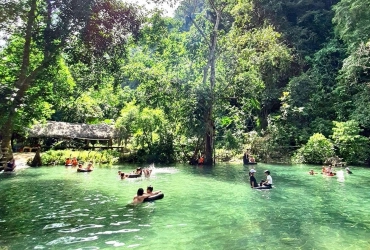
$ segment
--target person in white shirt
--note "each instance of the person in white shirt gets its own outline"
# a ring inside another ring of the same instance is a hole
[[[270,171],[266,170],[264,172],[266,175],[266,180],[264,180],[260,182],[260,186],[270,187],[271,188],[273,183],[272,178],[270,174]]]

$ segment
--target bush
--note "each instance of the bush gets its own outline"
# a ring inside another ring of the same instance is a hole
[[[343,158],[346,162],[354,164],[358,163],[362,164],[368,159],[369,155],[369,139],[363,136],[359,135],[361,131],[357,122],[352,120],[345,122],[333,122],[335,127],[333,129],[333,133],[332,138],[338,151],[338,155]]]
[[[316,133],[310,137],[306,145],[302,147],[296,152],[292,158],[293,163],[303,163],[322,164],[327,158],[335,155],[334,146],[332,142],[323,135],[319,133]]]
[[[66,158],[71,158],[76,157],[79,162],[83,162],[92,161],[96,164],[112,165],[118,161],[119,152],[111,150],[97,151],[83,151],[61,150],[52,150],[41,153],[41,157],[43,165],[64,165]]]

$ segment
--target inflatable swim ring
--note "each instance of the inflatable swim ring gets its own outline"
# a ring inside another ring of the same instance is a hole
[[[126,177],[129,178],[136,178],[141,177],[141,175],[135,174],[130,174]]]
[[[258,187],[254,187],[254,189],[272,189],[272,186],[260,186]]]
[[[93,170],[89,169],[91,170],[83,169],[77,169],[77,172],[90,172]]]
[[[164,195],[163,193],[158,193],[158,194],[148,197],[144,199],[144,202],[150,202],[161,199],[165,196]]]

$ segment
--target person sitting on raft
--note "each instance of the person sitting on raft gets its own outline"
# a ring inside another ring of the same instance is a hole
[[[123,172],[119,171],[118,172],[119,177],[120,175],[121,180],[122,180],[129,177],[128,176],[128,175]]]
[[[328,173],[332,172],[332,167],[330,164],[327,169],[326,167],[326,173]]]
[[[262,180],[260,183],[260,186],[264,186],[269,187],[271,188],[273,183],[272,181],[272,177],[270,175],[270,171],[266,170],[264,172],[266,175],[266,180]]]
[[[334,176],[337,174],[333,172],[332,171],[332,167],[330,164],[328,168],[326,168],[326,175],[329,176]]]
[[[133,199],[133,200],[132,204],[136,204],[143,203],[144,199],[150,196],[150,194],[144,194],[144,192],[143,188],[139,188],[137,192],[137,194]]]
[[[78,161],[76,157],[73,157],[72,161],[71,162],[72,166],[76,167],[78,165]]]
[[[87,170],[91,170],[92,172],[93,168],[93,162],[91,161],[88,163]]]
[[[82,163],[79,163],[78,165],[78,169],[83,169],[83,167]]]
[[[249,158],[249,162],[254,163],[255,163],[255,158],[251,156]]]
[[[250,182],[251,188],[258,187],[258,184],[254,176],[254,173],[256,173],[256,170],[252,169],[251,169],[249,173],[250,177]]]
[[[71,166],[72,164],[72,160],[69,158],[67,158],[65,162],[65,166]]]
[[[83,168],[83,166],[80,162],[78,165],[78,167],[77,171],[80,172],[87,172],[85,171],[79,171],[82,170],[86,170],[90,171],[88,172],[93,171],[92,166],[92,162],[90,166],[90,163],[89,163],[87,168]]]
[[[142,168],[140,167],[138,167],[134,173],[134,174],[139,175],[143,174],[142,173]]]
[[[161,193],[160,189],[159,191],[157,191],[153,192],[153,187],[152,186],[148,186],[146,192],[146,194],[149,194],[151,196]]]
[[[14,171],[15,167],[16,167],[15,160],[13,157],[12,159],[7,162],[7,165],[5,169],[3,170],[6,172],[10,172]]]

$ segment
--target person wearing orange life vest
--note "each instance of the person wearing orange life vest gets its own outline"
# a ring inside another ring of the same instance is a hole
[[[73,157],[72,161],[71,162],[72,166],[77,166],[78,165],[78,161],[76,157]]]
[[[204,159],[203,155],[199,158],[198,163],[199,165],[200,163],[200,165],[204,163]]]
[[[65,166],[71,166],[72,164],[72,162],[70,158],[67,158],[65,162]]]

